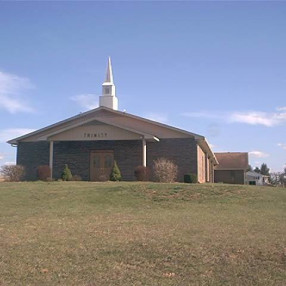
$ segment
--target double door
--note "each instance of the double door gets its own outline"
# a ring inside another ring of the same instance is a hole
[[[92,151],[90,154],[90,180],[93,181],[105,181],[109,180],[112,169],[114,162],[114,156],[113,151],[103,151],[99,150],[101,151]]]

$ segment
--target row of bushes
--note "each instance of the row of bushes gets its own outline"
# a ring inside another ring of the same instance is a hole
[[[42,165],[37,168],[37,175],[40,181],[41,180],[46,181],[51,179],[51,172],[50,167],[46,165]],[[67,164],[65,164],[64,168],[61,175],[61,180],[66,181],[80,181],[82,180],[80,176],[78,175],[72,175],[72,173]]]
[[[5,180],[6,181],[17,182],[22,181],[25,175],[25,170],[24,166],[18,165],[5,165],[0,168],[0,172]],[[51,179],[51,171],[49,166],[47,165],[42,165],[37,168],[37,178],[40,180],[47,181]],[[73,176],[70,170],[66,164],[62,173],[61,178],[64,181],[80,181],[81,177],[77,175]]]
[[[160,158],[154,161],[153,170],[153,175],[152,173],[150,167],[141,166],[137,166],[135,169],[134,174],[137,181],[149,181],[152,179],[159,182],[171,183],[176,181],[178,172],[178,166],[171,161],[164,158]],[[118,166],[115,160],[110,177],[110,181],[121,181],[121,174]],[[184,183],[198,183],[196,174],[185,174],[184,177]],[[154,178],[151,178],[152,174]]]
[[[178,172],[178,166],[171,161],[164,158],[161,158],[154,161],[152,173],[150,167],[139,166],[135,168],[134,174],[138,182],[139,181],[149,181],[152,179],[159,182],[171,183],[176,181]],[[0,171],[7,181],[20,181],[24,178],[25,170],[23,166],[19,165],[6,165],[2,166]],[[39,180],[48,181],[51,177],[51,172],[50,167],[46,165],[42,165],[37,168],[37,176]],[[73,176],[67,164],[66,164],[61,175],[61,179],[64,181],[80,181],[81,177],[77,175]],[[114,165],[111,172],[110,177],[110,181],[122,181],[121,172],[115,160]],[[184,177],[184,183],[197,183],[197,176],[194,174],[185,174]]]

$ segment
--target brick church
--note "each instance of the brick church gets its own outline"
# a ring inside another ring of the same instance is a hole
[[[118,102],[113,77],[111,62],[109,57],[105,81],[102,85],[102,94],[99,99],[99,107],[59,122],[23,136],[13,139],[7,142],[17,147],[17,164],[25,166],[26,172],[26,180],[37,180],[37,168],[41,165],[49,165],[53,179],[60,178],[64,165],[67,163],[73,174],[78,176],[87,181],[100,181],[108,179],[115,159],[121,171],[123,180],[130,181],[135,180],[134,169],[138,166],[147,166],[151,168],[154,160],[163,157],[172,161],[178,165],[178,181],[183,181],[185,174],[196,174],[200,183],[209,182],[214,182],[214,167],[219,163],[205,138],[197,134],[123,112],[118,111]]]

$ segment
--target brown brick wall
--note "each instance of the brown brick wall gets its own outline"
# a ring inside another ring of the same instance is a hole
[[[49,163],[49,142],[45,142],[44,141],[40,142],[20,142],[17,148],[17,164],[22,165],[25,167],[25,180],[36,180],[37,178],[37,167],[41,165],[48,165]]]
[[[90,180],[90,152],[93,150],[110,150],[114,151],[114,157],[120,169],[123,180],[134,180],[134,168],[142,163],[142,153],[141,148],[142,144],[140,140],[128,141],[123,140],[121,141],[80,141],[58,142],[54,142],[54,176],[59,177],[64,166],[64,164],[68,164],[73,174],[80,175],[83,180]]]
[[[182,182],[185,174],[189,174],[192,173],[197,174],[197,145],[195,140],[191,138],[185,138],[183,139],[179,138],[177,139],[162,139],[158,142],[147,142],[147,165],[152,166],[154,160],[163,157],[168,159],[174,162],[178,167],[178,176],[177,180]]]
[[[116,160],[121,171],[123,180],[135,180],[134,174],[134,170],[138,165],[142,165],[142,142],[139,140],[120,140],[118,141],[76,141],[54,142],[54,150],[53,173],[54,178],[60,178],[64,165],[67,163],[73,174],[81,176],[83,180],[89,180],[90,152],[93,150],[114,150],[114,159]],[[192,173],[197,174],[197,146],[194,139],[188,138],[186,139],[163,139],[158,142],[147,142],[147,165],[151,167],[155,159],[162,157],[172,160],[179,168],[178,177],[178,181],[183,181],[183,175]],[[23,142],[18,144],[17,159],[17,164],[25,165],[26,171],[26,180],[37,180],[36,168],[40,165],[49,165],[49,142]]]
[[[206,181],[206,158],[205,154],[199,146],[197,148],[197,153],[198,171],[198,182],[201,183],[205,183]]]
[[[206,171],[205,169],[206,173],[206,182],[210,182],[210,161],[208,156],[204,157],[206,158]]]
[[[209,172],[209,180],[212,184],[214,181],[214,166],[212,161],[210,159]]]
[[[221,183],[238,184],[244,184],[244,171],[242,170],[215,170],[214,173],[214,178],[216,183]]]

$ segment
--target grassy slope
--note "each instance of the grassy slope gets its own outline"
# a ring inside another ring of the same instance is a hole
[[[38,182],[34,183],[0,183],[0,285],[197,285],[286,285],[286,189],[222,185],[188,185],[184,184],[120,183],[56,182],[49,183]]]

